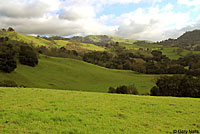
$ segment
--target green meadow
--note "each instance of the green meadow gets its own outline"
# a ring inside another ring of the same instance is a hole
[[[39,65],[33,68],[33,67],[26,66],[19,64],[16,70],[10,74],[6,73],[0,72],[0,81],[5,80],[11,80],[15,81],[19,85],[23,85],[27,87],[48,88],[55,89],[87,91],[96,92],[107,92],[110,86],[116,87],[122,85],[128,85],[135,84],[140,94],[141,93],[145,93],[149,92],[152,87],[154,86],[154,82],[157,76],[155,75],[149,75],[137,73],[132,71],[128,71],[118,70],[109,69],[77,60],[65,58],[58,58],[45,56],[41,55],[39,61]]]
[[[125,95],[102,93],[97,93],[73,91],[53,90],[32,88],[28,89],[22,88],[6,88],[2,87],[0,90],[0,133],[3,134],[54,134],[166,134],[180,129],[183,130],[200,130],[200,99],[186,98],[158,97],[143,96]]]

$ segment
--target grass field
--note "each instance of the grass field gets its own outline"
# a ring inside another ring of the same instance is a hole
[[[33,89],[13,88],[0,88],[0,133],[3,134],[67,134],[168,134],[174,130],[200,130],[200,99],[184,98],[160,97],[151,97],[127,95],[123,95],[99,93],[95,93],[72,91],[38,89],[32,88]]]
[[[60,47],[66,47],[68,49],[80,50],[84,50],[99,51],[103,51],[106,50],[102,47],[97,46],[93,44],[83,43],[72,43],[71,41],[61,40],[55,40],[56,43],[55,46]]]
[[[84,91],[103,92],[107,92],[109,87],[112,86],[114,87],[122,85],[128,85],[135,84],[140,93],[147,93],[154,85],[154,80],[156,76],[152,75],[141,74],[131,71],[126,71],[114,70],[101,67],[81,61],[72,59],[62,58],[56,58],[52,57],[40,56],[39,65],[35,67],[31,67],[22,65],[18,65],[17,69],[13,72],[9,74],[1,72],[0,75],[0,81],[5,80],[11,80],[15,81],[20,85],[24,85],[28,87],[48,88],[59,89],[77,90]]]

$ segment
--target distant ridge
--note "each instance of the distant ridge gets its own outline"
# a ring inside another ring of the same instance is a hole
[[[194,31],[190,31],[186,32],[182,35],[176,39],[170,39],[159,42],[157,44],[163,45],[167,45],[176,46],[187,48],[194,48],[198,46],[200,46],[200,30],[192,30]]]

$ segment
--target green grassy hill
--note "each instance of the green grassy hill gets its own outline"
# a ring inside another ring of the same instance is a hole
[[[70,50],[85,51],[103,51],[106,49],[104,48],[99,46],[93,45],[95,44],[84,43],[80,43],[71,41],[63,40],[55,40],[56,43],[55,46],[60,47],[65,47]]]
[[[0,37],[5,36],[9,37],[10,40],[22,41],[26,43],[31,44],[34,46],[47,46],[47,47],[51,45],[51,42],[42,38],[35,37],[33,36],[25,35],[20,33],[14,32],[2,32],[1,30]]]
[[[173,130],[200,130],[200,111],[199,107],[200,103],[200,99],[184,98],[160,97],[151,97],[127,95],[123,95],[99,93],[77,92],[69,91],[38,89],[8,88],[0,88],[0,133],[5,134],[20,134],[24,133],[39,134],[50,134],[48,133],[57,134],[55,133],[62,134],[166,134],[173,133]]]
[[[154,86],[154,81],[155,75],[149,75],[141,74],[131,71],[126,71],[114,70],[101,67],[81,61],[72,59],[64,58],[57,58],[44,56],[40,56],[39,65],[33,68],[33,67],[26,66],[19,64],[16,70],[9,74],[1,72],[0,75],[0,81],[5,80],[11,80],[15,81],[20,85],[24,85],[28,87],[48,88],[61,89],[75,90],[86,91],[103,92],[107,92],[109,87],[112,86],[117,87],[115,86],[135,84],[138,89],[140,93],[144,93],[149,92],[150,88]]]
[[[103,35],[92,35],[84,37],[73,37],[72,39],[76,40],[77,41],[63,40],[57,40],[51,41],[38,37],[30,36],[15,32],[2,32],[1,30],[0,35],[0,37],[5,36],[9,37],[12,40],[22,41],[26,43],[30,44],[34,46],[41,46],[52,47],[52,46],[60,48],[61,47],[65,47],[70,50],[76,50],[80,52],[95,51],[107,51],[104,47],[96,46],[95,43],[103,43],[105,46],[105,42],[118,42],[121,44],[119,45],[127,48],[127,49],[135,51],[141,48],[145,50],[148,48],[149,48],[152,50],[159,50],[163,52],[163,54],[167,55],[170,59],[177,59],[182,56],[184,56],[189,53],[193,52],[194,53],[200,53],[200,51],[189,51],[184,49],[182,53],[179,56],[176,51],[178,48],[179,47],[174,47],[162,45],[158,45],[149,43],[141,45],[135,44],[133,43],[137,41],[135,40],[127,39],[123,39],[115,37]],[[75,41],[86,42],[91,42],[89,43],[80,43]],[[163,48],[163,50],[160,49]]]
[[[108,43],[112,42],[116,43],[114,42],[124,43],[128,43],[132,44],[132,43],[136,42],[136,40],[128,39],[123,39],[116,37],[104,35],[90,35],[88,36],[83,37],[81,36],[77,36],[70,38],[73,40],[74,40],[85,43],[89,43],[99,45],[106,45]]]
[[[56,40],[52,41],[44,39],[45,38],[31,36],[22,34],[21,33],[13,32],[2,32],[1,30],[0,35],[0,37],[6,36],[9,37],[10,40],[22,41],[26,43],[30,44],[34,46],[41,46],[52,47],[52,46],[60,48],[61,47],[65,47],[70,50],[74,50],[89,51],[104,51],[104,48],[102,47],[97,46],[93,44],[83,43],[78,43],[68,40]]]

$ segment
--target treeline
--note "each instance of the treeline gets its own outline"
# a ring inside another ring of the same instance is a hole
[[[154,96],[166,96],[183,97],[189,97],[200,98],[200,77],[195,77],[188,75],[176,75],[172,76],[163,76],[158,79],[155,86],[151,89],[151,95]]]
[[[200,73],[200,55],[198,54],[190,54],[184,57],[177,60],[171,60],[165,55],[163,55],[161,51],[155,50],[152,51],[150,56],[145,55],[141,54],[136,54],[125,50],[120,52],[115,52],[115,54],[107,52],[93,52],[85,53],[83,57],[83,60],[90,63],[102,66],[108,68],[114,69],[131,70],[136,71],[141,73],[152,74],[185,74],[199,75]],[[198,73],[196,74],[194,73],[198,71]]]
[[[53,47],[48,48],[44,46],[40,46],[42,47],[37,47],[35,48],[38,53],[41,54],[49,56],[57,57],[68,58],[78,59],[82,59],[81,54],[79,53],[75,50],[68,50],[64,47],[59,48]]]

